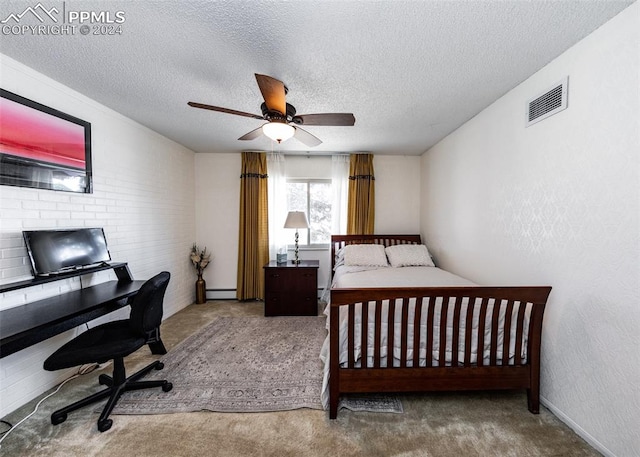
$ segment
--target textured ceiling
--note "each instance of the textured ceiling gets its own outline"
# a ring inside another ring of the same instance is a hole
[[[40,1],[44,7],[68,11],[110,12],[112,18],[121,10],[125,19],[120,36],[72,35],[62,36],[2,35],[1,52],[197,152],[231,152],[251,149],[324,152],[358,152],[416,155],[420,154],[630,4],[633,1],[599,0],[559,1],[279,1],[75,1]],[[311,150],[295,139],[274,146],[265,136],[249,142],[236,139],[262,124],[259,120],[187,107],[188,100],[259,114],[262,100],[253,73],[267,74],[283,81],[290,88],[286,99],[302,114],[329,112],[353,112],[357,120],[354,127],[305,127],[324,142]],[[3,0],[0,6],[1,21],[39,2]],[[25,14],[20,24],[38,24],[37,19]]]

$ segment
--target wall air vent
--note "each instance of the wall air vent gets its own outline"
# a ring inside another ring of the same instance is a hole
[[[568,76],[556,84],[550,89],[544,93],[530,100],[527,105],[526,122],[526,127],[545,119],[567,108],[568,90]]]

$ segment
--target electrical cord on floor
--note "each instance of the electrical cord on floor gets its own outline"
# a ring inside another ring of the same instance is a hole
[[[80,376],[79,374],[75,374],[70,377],[66,379],[59,385],[55,391],[41,399],[36,405],[33,411],[17,423],[11,428],[7,431],[4,434],[0,439],[0,449],[1,447],[1,443],[6,439],[9,434],[24,422],[36,413],[40,405],[46,400],[57,393],[62,387],[64,385],[68,382]]]
[[[11,423],[3,420],[0,420],[0,423],[7,425],[9,428],[0,432],[0,435],[4,435],[4,434],[9,432],[13,426]]]
[[[90,364],[82,365],[78,370],[77,374],[80,375],[85,375],[90,373],[94,371],[99,368],[100,365],[97,363],[94,363]]]
[[[0,440],[0,449],[2,441],[14,430],[37,412],[40,405],[46,400],[54,395],[68,382],[80,376],[88,374],[101,367],[101,365],[97,363],[93,363],[80,366],[77,372],[59,384],[55,391],[41,399],[36,405],[33,411],[17,423],[13,425],[3,420],[0,420],[1,423],[7,424],[10,428],[2,433]]]

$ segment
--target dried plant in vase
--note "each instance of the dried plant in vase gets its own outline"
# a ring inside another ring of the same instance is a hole
[[[196,304],[201,304],[206,302],[206,283],[202,277],[203,271],[209,264],[211,259],[211,254],[207,252],[207,248],[201,249],[194,243],[191,250],[190,259],[196,269],[198,277],[196,284]]]

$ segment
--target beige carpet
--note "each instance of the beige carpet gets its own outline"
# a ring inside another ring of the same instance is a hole
[[[111,430],[101,434],[96,427],[97,414],[91,407],[72,413],[64,424],[52,427],[48,418],[55,409],[96,390],[98,371],[77,379],[64,386],[60,392],[42,404],[36,414],[25,422],[2,443],[1,456],[21,457],[117,456],[169,456],[173,457],[192,456],[296,456],[450,457],[471,456],[551,456],[576,457],[600,455],[545,408],[537,416],[527,412],[525,392],[484,392],[464,394],[431,394],[403,396],[404,414],[382,414],[341,410],[336,420],[330,420],[326,411],[307,409],[265,413],[234,413],[200,412],[159,415],[116,415]],[[219,316],[260,316],[263,312],[262,302],[238,303],[234,301],[212,301],[205,304],[190,306],[166,320],[162,327],[163,339],[169,349]],[[129,358],[127,369],[133,370],[157,358],[144,348]],[[3,419],[15,424],[34,409],[36,399]]]

